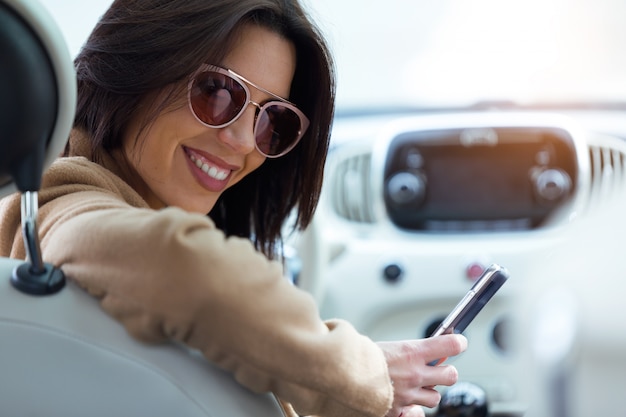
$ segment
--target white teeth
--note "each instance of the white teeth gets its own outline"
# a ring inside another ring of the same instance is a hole
[[[191,160],[196,164],[196,166],[209,176],[212,178],[222,181],[229,175],[229,171],[221,170],[213,166],[210,166],[206,163],[204,163],[199,159],[192,155],[189,155]]]

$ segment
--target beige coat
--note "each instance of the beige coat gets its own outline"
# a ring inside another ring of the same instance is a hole
[[[99,300],[103,309],[122,323],[131,335],[146,342],[178,341],[200,350],[208,360],[232,372],[239,382],[255,392],[271,391],[294,407],[300,414],[343,417],[356,416],[382,417],[390,407],[393,395],[384,355],[377,345],[342,320],[322,321],[312,296],[295,287],[283,276],[281,264],[267,260],[248,240],[225,236],[208,217],[172,207],[154,211],[121,177],[121,171],[112,159],[105,160],[102,166],[91,162],[83,156],[74,156],[57,160],[46,173],[40,193],[39,226],[44,260],[62,268],[66,275]],[[0,255],[25,258],[20,228],[20,198],[15,194],[0,201]],[[73,144],[83,141],[74,131]],[[83,143],[81,154],[88,156]]]

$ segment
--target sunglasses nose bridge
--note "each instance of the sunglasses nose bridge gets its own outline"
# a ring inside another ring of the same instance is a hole
[[[240,112],[231,122],[232,123],[239,119],[243,117],[246,111],[246,108],[251,105],[255,108],[254,110],[253,125],[252,123],[253,127],[256,123],[257,118],[262,108],[262,106],[256,102],[248,98],[247,102],[245,103],[244,107]]]
[[[254,129],[248,130],[250,125],[255,126],[257,117],[261,108],[258,103],[255,102],[248,99],[235,117],[233,117],[229,122],[219,127],[230,132],[221,135],[223,142],[227,144],[238,153],[247,154],[251,152],[257,147],[254,135]],[[254,111],[253,122],[250,124],[250,115],[246,116],[246,110],[251,103],[255,107]]]
[[[258,103],[250,99],[248,101],[248,105],[252,105],[252,106],[256,107],[255,114],[256,115],[258,115],[262,108],[262,106]],[[255,117],[256,119],[256,116]]]
[[[263,107],[258,103],[248,98],[247,102],[246,107],[250,105],[254,106],[255,107],[253,123],[253,127],[256,126],[256,122],[259,115]],[[242,111],[240,115],[241,116],[246,111]]]

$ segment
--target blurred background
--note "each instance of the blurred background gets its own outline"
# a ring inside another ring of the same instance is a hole
[[[383,2],[368,0],[302,0],[330,42],[338,65],[339,108],[353,108],[393,106],[430,107],[450,107],[467,106],[483,101],[508,101],[525,104],[548,102],[622,102],[626,96],[626,55],[617,52],[626,40],[626,30],[621,19],[626,13],[626,3],[620,0],[529,0],[525,1],[473,0],[410,1],[388,0]],[[72,56],[76,54],[97,20],[112,1],[108,0],[40,0],[59,24],[66,37]]]

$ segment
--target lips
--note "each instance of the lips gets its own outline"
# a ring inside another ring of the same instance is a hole
[[[226,179],[231,171],[224,170],[219,168],[214,165],[209,165],[209,163],[201,158],[197,157],[192,153],[189,153],[189,156],[192,162],[194,162],[197,167],[210,177],[217,180],[222,181]]]
[[[210,160],[198,152],[188,148],[183,148],[188,158],[189,165],[196,180],[205,188],[210,191],[219,192],[225,188],[234,169],[225,168]]]

